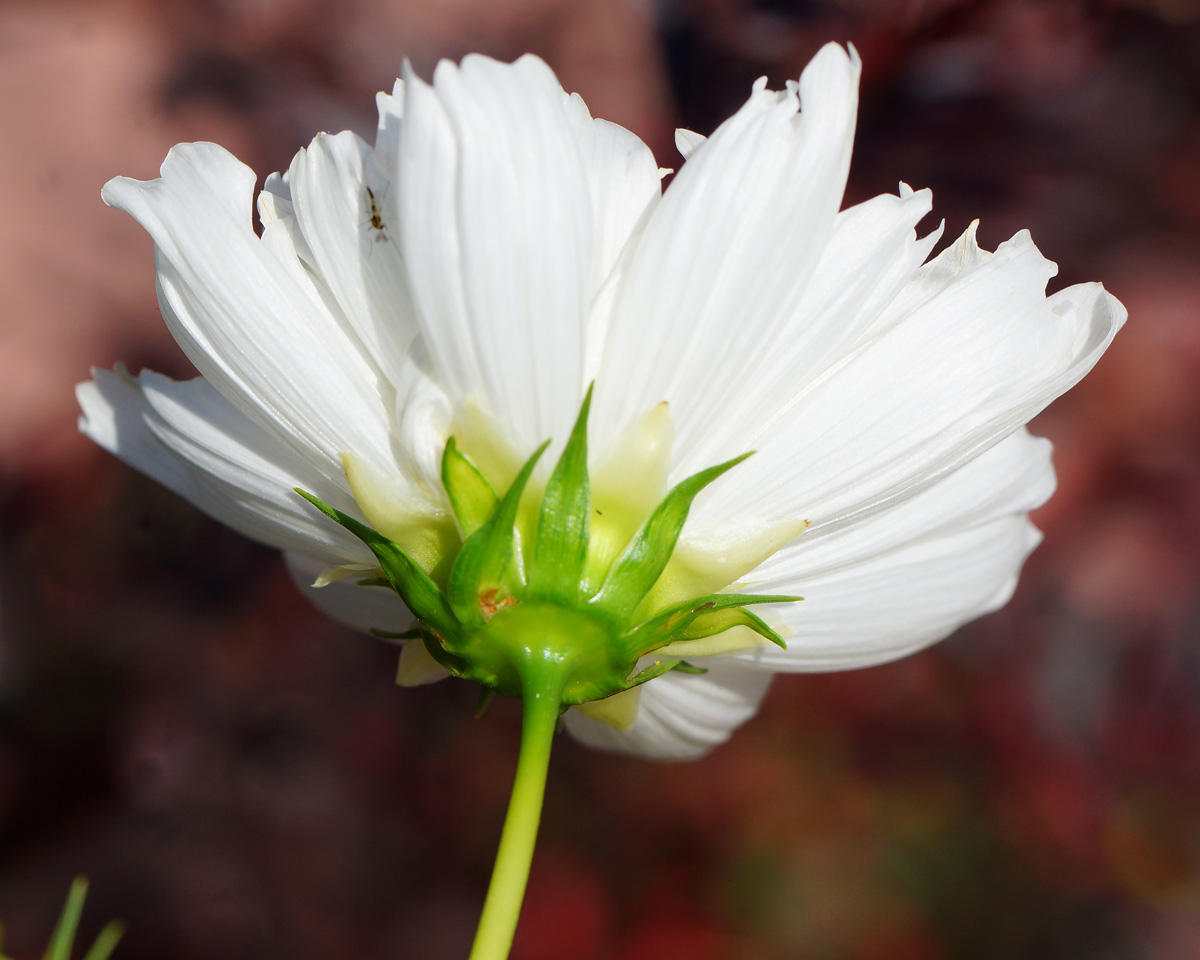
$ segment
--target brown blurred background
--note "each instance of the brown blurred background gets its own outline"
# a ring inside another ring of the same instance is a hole
[[[1099,278],[1128,305],[1131,321],[1093,376],[1034,424],[1055,440],[1062,488],[1038,519],[1047,534],[1010,606],[931,651],[894,665],[842,675],[780,678],[758,718],[706,761],[669,767],[595,754],[562,739],[552,768],[542,840],[514,958],[533,960],[1195,960],[1200,954],[1200,4],[1197,0],[352,0],[11,0],[0,5],[0,667],[0,909],[7,950],[20,960],[38,955],[73,874],[93,878],[83,934],[118,916],[130,925],[116,958],[465,958],[495,848],[515,753],[518,710],[507,702],[472,720],[473,690],[450,683],[408,692],[393,688],[394,650],[322,620],[295,595],[273,554],[222,529],[80,438],[71,388],[94,365],[128,364],[190,375],[155,311],[150,243],[130,219],[100,205],[99,186],[116,173],[149,178],[176,140],[215,139],[264,173],[281,167],[319,129],[373,132],[373,91],[389,87],[404,55],[427,77],[437,58],[476,50],[507,58],[535,50],[602,116],[630,126],[672,167],[675,124],[707,132],[741,103],[758,74],[782,86],[826,40],[854,41],[865,63],[860,127],[848,202],[907,183],[929,187],[953,237],[976,215],[989,248],[1024,226],[1062,269],[1056,284]]]

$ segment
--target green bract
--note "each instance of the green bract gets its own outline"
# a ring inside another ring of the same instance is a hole
[[[605,561],[599,550],[589,549],[592,506],[587,465],[587,421],[592,393],[588,391],[568,442],[546,484],[533,521],[521,503],[533,470],[550,441],[532,453],[502,497],[451,436],[442,459],[442,482],[464,539],[442,587],[394,541],[302,490],[296,491],[361,539],[375,554],[387,580],[420,621],[406,637],[422,640],[430,655],[452,674],[511,697],[548,694],[564,707],[595,701],[632,688],[672,669],[697,670],[679,658],[665,656],[639,668],[639,660],[674,643],[700,639],[742,626],[783,647],[782,637],[745,607],[752,604],[796,601],[799,597],[712,593],[668,604],[655,604],[652,591],[670,560],[694,498],[708,485],[746,458],[747,454],[692,475],[670,490],[612,561]]]

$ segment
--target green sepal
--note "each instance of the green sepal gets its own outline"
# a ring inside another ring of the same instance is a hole
[[[591,606],[603,615],[616,620],[627,620],[656,582],[668,563],[695,497],[708,485],[752,454],[748,453],[688,477],[670,490],[613,564],[602,587],[590,602]]]
[[[752,604],[794,602],[803,599],[795,596],[784,595],[712,594],[686,600],[643,622],[627,633],[621,641],[625,656],[637,658],[676,641],[697,639],[719,633],[736,626],[747,626],[774,643],[787,649],[782,638],[759,618],[740,608]]]
[[[479,694],[474,710],[474,715],[476,719],[482,717],[496,692],[488,686],[481,686]]]
[[[685,664],[684,660],[670,659],[664,659],[655,662],[627,680],[622,689],[627,690],[639,686],[668,672],[681,669],[681,665]],[[685,673],[690,671],[684,669]]]
[[[591,501],[587,465],[587,423],[592,393],[590,385],[570,436],[544,491],[538,518],[536,541],[528,576],[530,597],[559,600],[573,605],[579,597],[587,555]]]
[[[520,571],[516,563],[515,522],[521,497],[538,460],[549,444],[548,440],[531,455],[486,523],[465,541],[450,573],[448,593],[451,608],[462,622],[479,625],[487,620],[480,599],[490,592],[494,600],[502,600],[520,586]]]
[[[405,641],[412,640],[421,639],[428,633],[418,627],[414,628],[400,632],[393,632],[384,630],[377,628],[370,628],[368,631],[371,635],[381,639]]]
[[[709,672],[707,668],[698,667],[684,660],[679,660],[674,669],[676,672],[688,675],[703,675]]]
[[[444,667],[453,675],[460,678],[470,678],[470,664],[464,659],[444,648],[442,639],[427,631],[420,631],[420,638],[431,657]]]
[[[365,524],[328,505],[313,495],[297,487],[296,492],[363,541],[372,551],[379,561],[388,581],[418,618],[444,638],[457,635],[459,623],[441,591],[428,575],[396,544]]]
[[[392,588],[392,582],[385,577],[373,577],[360,579],[355,581],[356,585],[361,586],[379,586]]]
[[[445,546],[440,562],[450,569],[435,582],[405,549],[375,530],[299,489],[298,493],[369,546],[386,576],[358,579],[359,585],[391,585],[419,619],[415,628],[403,632],[370,631],[388,640],[421,640],[430,656],[453,675],[483,684],[480,709],[493,691],[527,699],[542,680],[551,685],[556,703],[570,705],[605,698],[676,669],[689,675],[708,672],[680,658],[742,645],[740,636],[721,646],[687,644],[741,626],[783,647],[784,640],[746,605],[794,602],[798,597],[714,593],[663,606],[683,592],[674,579],[657,591],[697,495],[750,453],[699,472],[675,485],[650,513],[614,561],[609,562],[635,521],[621,528],[621,539],[599,544],[593,533],[614,534],[611,528],[600,530],[592,514],[586,431],[593,391],[589,386],[570,435],[540,497],[525,496],[534,471],[550,440],[535,450],[501,497],[453,437],[448,439],[442,458],[442,480],[463,542],[446,526],[453,544]],[[638,661],[661,650],[648,668],[636,673]],[[604,554],[589,572],[589,549]]]
[[[499,499],[493,488],[471,459],[458,449],[455,438],[451,436],[447,441],[442,461],[442,480],[452,508],[461,528],[464,539],[471,536],[487,522],[497,507]]]
[[[781,636],[759,617],[743,607],[735,607],[699,613],[688,627],[676,633],[671,642],[689,641],[713,636],[738,626],[744,626],[785,650],[786,643]]]

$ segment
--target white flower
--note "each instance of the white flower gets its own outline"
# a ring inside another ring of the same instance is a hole
[[[508,66],[480,56],[438,66],[432,86],[411,75],[378,99],[380,122],[374,148],[351,133],[321,135],[258,195],[261,237],[249,218],[255,174],[215,144],[177,145],[155,181],[112,180],[103,199],[133,215],[154,236],[160,306],[170,329],[203,377],[189,382],[105,372],[79,387],[83,430],[96,441],[244,534],[283,549],[297,580],[321,609],[358,627],[403,630],[412,620],[394,591],[354,583],[378,567],[371,551],[292,492],[298,486],[388,535],[429,571],[451,559],[460,541],[439,471],[452,434],[500,491],[544,439],[561,452],[590,381],[596,383],[589,430],[595,507],[611,509],[596,534],[623,541],[673,482],[753,449],[758,453],[718,479],[696,499],[669,573],[705,593],[738,582],[743,592],[804,595],[804,602],[754,608],[788,640],[784,651],[742,628],[692,646],[687,659],[708,674],[667,673],[646,684],[625,731],[572,709],[567,729],[593,745],[670,758],[704,753],[753,714],[773,672],[845,669],[887,661],[924,647],[1005,602],[1039,535],[1026,517],[1055,487],[1048,442],[1031,437],[1023,424],[1090,370],[1125,318],[1123,307],[1096,283],[1044,295],[1055,270],[1023,231],[991,254],[976,246],[973,229],[926,263],[941,230],[919,239],[913,228],[931,208],[930,192],[906,188],[839,212],[853,140],[859,59],[830,44],[783,93],[757,85],[746,105],[707,140],[682,130],[676,141],[688,159],[664,194],[651,152],[629,131],[597,119],[532,55]],[[409,683],[437,676],[441,670],[411,642],[401,656]]]

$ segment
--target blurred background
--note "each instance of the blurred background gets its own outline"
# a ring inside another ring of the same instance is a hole
[[[0,4],[0,811],[0,910],[8,953],[37,957],[74,873],[93,878],[83,935],[116,916],[130,926],[116,958],[465,958],[496,845],[516,749],[517,705],[497,702],[481,721],[470,716],[476,692],[462,684],[395,690],[393,648],[325,622],[297,597],[273,553],[236,537],[79,437],[71,388],[93,364],[192,375],[156,313],[149,240],[131,219],[100,204],[100,185],[117,173],[148,179],[175,141],[215,139],[265,175],[321,130],[374,132],[373,91],[390,87],[404,55],[426,76],[441,56],[541,54],[598,115],[631,127],[674,167],[673,126],[708,132],[742,102],[759,74],[781,87],[826,40],[854,41],[864,61],[861,121],[847,203],[908,183],[930,188],[950,239],[977,216],[988,249],[1025,226],[1062,271],[1054,286],[1099,278],[1127,304],[1132,319],[1096,372],[1033,424],[1056,441],[1061,490],[1036,519],[1047,534],[1010,606],[916,658],[851,674],[779,678],[759,717],[705,761],[668,767],[592,753],[563,738],[556,748],[541,839],[515,960],[1189,960],[1200,956],[1200,3],[1194,0],[134,0],[13,0]]]

